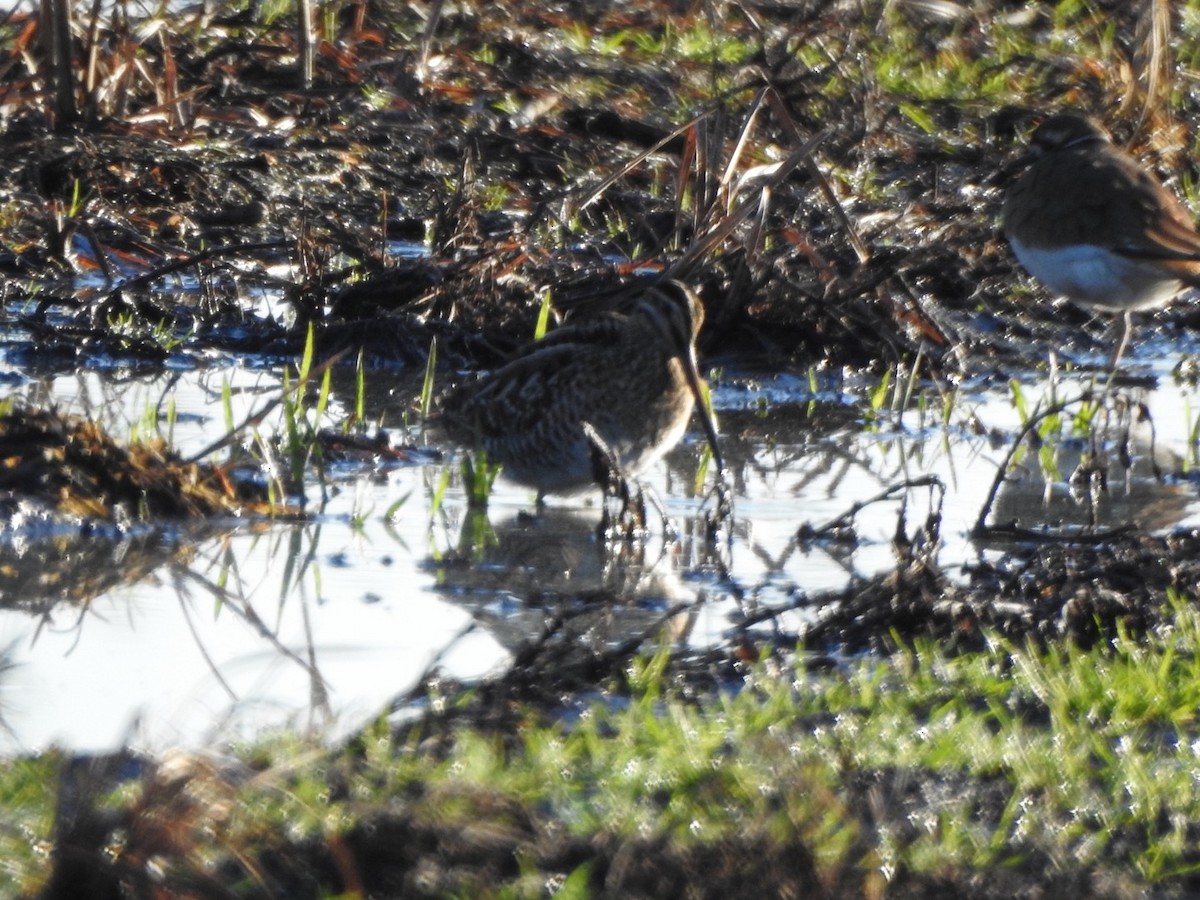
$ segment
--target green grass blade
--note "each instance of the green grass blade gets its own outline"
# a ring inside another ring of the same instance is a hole
[[[420,412],[423,419],[428,418],[431,410],[434,391],[434,386],[437,355],[437,340],[436,335],[431,341],[420,397]]]

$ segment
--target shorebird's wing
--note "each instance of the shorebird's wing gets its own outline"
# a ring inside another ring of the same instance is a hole
[[[1089,170],[1081,187],[1086,194],[1110,197],[1105,217],[1111,224],[1110,249],[1131,259],[1141,259],[1180,264],[1172,267],[1185,281],[1200,277],[1200,256],[1200,236],[1187,209],[1172,192],[1130,158],[1113,153]]]
[[[521,433],[534,435],[547,423],[571,421],[560,409],[580,402],[579,378],[586,377],[587,357],[596,352],[595,335],[590,328],[585,336],[576,330],[575,340],[565,334],[533,344],[513,361],[473,382],[468,382],[446,396],[442,404],[443,420],[454,434],[465,442]],[[602,329],[602,337],[607,337],[608,329]]]

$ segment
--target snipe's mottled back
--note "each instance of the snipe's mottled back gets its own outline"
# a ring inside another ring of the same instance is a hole
[[[697,296],[686,286],[671,280],[643,290],[636,308],[628,314],[609,313],[553,330],[542,340],[526,346],[504,367],[445,396],[442,419],[450,436],[465,445],[483,448],[490,461],[502,463],[505,476],[535,488],[539,495],[580,491],[595,482],[594,445],[587,433],[588,425],[620,466],[622,475],[632,478],[662,457],[681,439],[701,391],[694,342],[703,321],[703,308]],[[711,423],[705,415],[705,425],[719,470],[723,468]]]

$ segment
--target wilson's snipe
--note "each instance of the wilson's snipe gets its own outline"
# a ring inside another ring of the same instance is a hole
[[[702,393],[693,345],[703,320],[703,307],[695,294],[679,282],[667,281],[645,290],[634,310],[627,315],[609,313],[553,330],[543,339],[523,348],[510,363],[480,380],[462,386],[443,399],[443,422],[452,439],[483,449],[491,462],[500,462],[507,477],[537,489],[539,500],[547,493],[573,493],[597,482],[597,453],[618,463],[621,475],[633,477],[659,459],[678,442]],[[724,469],[710,417],[702,416],[720,479]]]

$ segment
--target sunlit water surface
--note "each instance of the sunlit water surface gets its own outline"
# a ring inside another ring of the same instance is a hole
[[[236,523],[134,538],[94,537],[104,551],[71,568],[72,543],[58,560],[36,553],[36,535],[9,534],[5,565],[37,568],[0,610],[0,742],[7,753],[58,745],[80,751],[212,745],[279,727],[312,731],[336,740],[387,712],[431,670],[469,681],[503,669],[516,648],[539,635],[554,604],[593,597],[580,639],[603,644],[662,626],[675,641],[700,648],[724,641],[738,621],[765,608],[790,607],[778,624],[797,631],[819,610],[797,601],[888,569],[903,500],[906,531],[912,535],[930,511],[941,512],[941,564],[952,575],[966,561],[1004,550],[968,538],[1022,420],[1007,385],[918,386],[905,403],[906,384],[871,399],[877,384],[826,377],[811,384],[806,375],[727,374],[713,392],[737,500],[725,578],[696,536],[706,499],[693,490],[701,443],[695,433],[646,479],[679,534],[671,541],[652,514],[650,536],[639,554],[607,552],[597,539],[598,497],[566,498],[535,518],[528,490],[499,481],[484,521],[468,515],[452,446],[445,460],[417,453],[411,463],[344,462],[333,465],[325,502],[314,477],[307,492],[311,520],[301,523]],[[146,375],[123,371],[10,378],[4,394],[100,417],[117,436],[148,432],[155,420],[184,455],[202,450],[225,432],[224,394],[237,422],[280,392],[280,373],[226,362]],[[1115,468],[1099,504],[1104,526],[1134,521],[1153,531],[1196,523],[1198,508],[1189,472],[1190,438],[1200,404],[1195,390],[1172,379],[1171,370],[1189,348],[1144,342],[1133,367],[1158,379],[1154,390],[1121,388],[1122,395],[1145,405],[1148,421],[1132,432],[1133,470]],[[1059,527],[1086,521],[1085,509],[1070,498],[1064,481],[1074,465],[1069,442],[1059,455],[1060,479],[1048,481],[1030,455],[997,498],[993,520]],[[419,387],[406,372],[369,371],[366,409],[403,443],[440,447],[440,437],[406,422]],[[919,486],[863,507],[852,518],[857,544],[795,539],[802,524],[821,529],[896,484],[933,475],[946,487],[946,496]],[[108,576],[90,599],[52,602],[82,570]],[[331,420],[342,418],[354,400],[354,372],[337,370]],[[1029,408],[1052,393],[1044,376],[1029,376],[1021,390]],[[1086,380],[1072,375],[1052,389],[1060,399],[1077,393]],[[1154,478],[1152,455],[1167,478]]]

